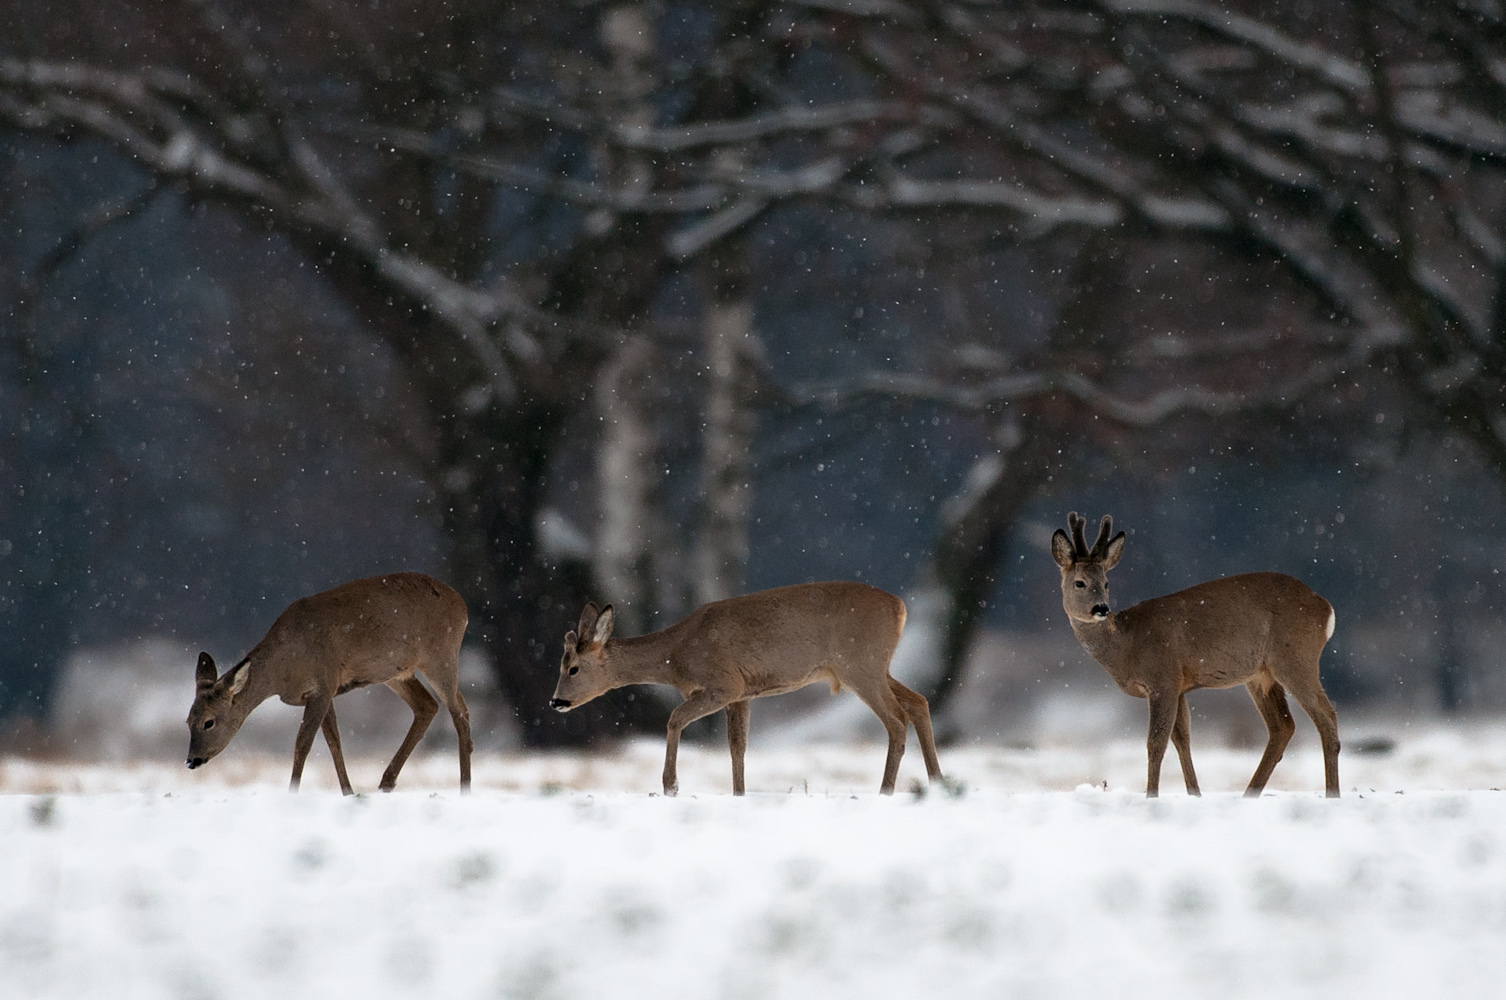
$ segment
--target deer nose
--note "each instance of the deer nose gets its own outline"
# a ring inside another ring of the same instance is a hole
[[[562,712],[570,708],[571,703],[568,699],[555,698],[551,698],[549,703],[550,707]]]
[[[1092,607],[1090,612],[1093,617],[1099,619],[1105,619],[1108,615],[1110,610],[1107,604],[1097,604]]]
[[[194,769],[205,764],[205,758],[201,757],[191,757],[186,760],[186,764],[189,769]]]

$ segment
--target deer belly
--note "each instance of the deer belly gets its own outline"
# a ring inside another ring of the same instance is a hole
[[[764,697],[792,692],[817,683],[828,683],[833,694],[841,690],[841,685],[833,671],[822,666],[798,678],[793,678],[770,675],[753,675],[744,677],[745,689],[748,697]]]

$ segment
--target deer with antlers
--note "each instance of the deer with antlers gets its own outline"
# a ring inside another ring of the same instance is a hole
[[[1334,632],[1335,615],[1330,603],[1296,578],[1271,572],[1238,575],[1210,581],[1115,612],[1110,611],[1107,574],[1119,562],[1125,543],[1124,531],[1112,537],[1112,517],[1105,515],[1091,550],[1083,537],[1086,520],[1073,511],[1068,518],[1071,536],[1058,529],[1051,538],[1051,554],[1061,570],[1063,605],[1079,643],[1105,668],[1123,692],[1149,700],[1147,797],[1156,797],[1168,737],[1177,749],[1188,795],[1200,795],[1190,753],[1190,724],[1186,693],[1201,688],[1226,688],[1243,683],[1265,720],[1269,734],[1266,749],[1244,795],[1258,798],[1296,728],[1284,694],[1289,691],[1313,721],[1322,742],[1327,797],[1340,795],[1337,761],[1340,747],[1336,714],[1320,683],[1319,661],[1323,647]]]

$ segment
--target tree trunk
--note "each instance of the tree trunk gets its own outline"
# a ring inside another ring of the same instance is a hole
[[[751,496],[751,449],[756,426],[754,389],[760,346],[753,324],[753,302],[747,274],[746,248],[741,237],[733,237],[718,248],[717,258],[709,262],[711,292],[703,320],[707,381],[702,481],[702,518],[696,546],[695,589],[697,604],[723,599],[742,593],[748,550],[748,520]]]
[[[634,336],[623,341],[603,367],[596,384],[595,401],[603,427],[595,461],[600,523],[592,549],[593,568],[604,599],[614,604],[620,633],[632,636],[646,631],[660,605],[660,585],[676,576],[668,550],[670,541],[659,516],[663,508],[663,457],[654,404],[654,371],[662,359],[647,336]]]
[[[923,572],[917,599],[911,602],[933,619],[915,624],[923,631],[929,626],[937,638],[937,668],[923,692],[931,702],[933,711],[939,711],[956,691],[965,665],[966,656],[996,584],[1000,562],[1020,514],[1045,481],[1049,471],[1049,458],[1055,451],[1054,439],[1039,419],[1027,418],[1020,427],[1010,426],[998,435],[998,451],[984,456],[974,466],[962,491],[944,506],[942,530],[929,564]]]

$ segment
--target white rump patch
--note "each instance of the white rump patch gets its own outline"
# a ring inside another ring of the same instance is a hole
[[[1330,612],[1328,617],[1325,635],[1325,641],[1332,638],[1335,630],[1336,622],[1336,616],[1331,607]]]

